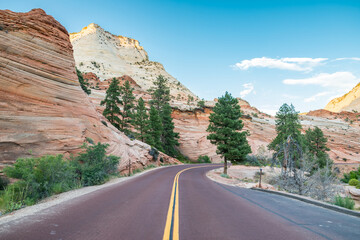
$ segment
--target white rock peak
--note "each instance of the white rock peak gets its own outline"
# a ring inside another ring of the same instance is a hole
[[[125,75],[132,77],[142,89],[146,91],[153,86],[153,82],[160,74],[168,79],[171,92],[174,101],[186,102],[190,95],[195,100],[198,98],[192,92],[171,75],[165,71],[163,65],[157,62],[149,61],[148,54],[140,44],[139,41],[128,37],[114,35],[106,31],[95,23],[91,23],[79,32],[70,34],[70,40],[73,46],[75,62],[78,69],[82,72],[93,72],[99,77],[101,81],[114,77],[119,77]]]

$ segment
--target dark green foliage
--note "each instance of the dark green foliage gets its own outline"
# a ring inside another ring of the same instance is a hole
[[[302,145],[303,139],[300,131],[301,129],[301,125],[298,116],[298,112],[296,112],[294,106],[291,104],[290,106],[286,103],[281,106],[279,110],[276,114],[276,129],[277,135],[275,139],[269,144],[268,148],[271,150],[278,151],[281,147],[283,143],[287,140],[290,135],[294,141]]]
[[[83,153],[81,153],[74,159],[77,170],[78,178],[80,179],[83,186],[87,186],[100,184],[104,182],[109,175],[115,173],[117,169],[117,166],[119,162],[119,157],[113,156],[114,155],[106,156],[106,150],[109,145],[105,144],[97,143],[96,145],[90,146],[84,144],[83,148],[87,150]]]
[[[271,164],[271,163],[270,159],[266,158],[261,158],[257,156],[252,155],[248,155],[246,156],[245,165],[248,166],[266,166]]]
[[[166,85],[168,84],[168,80],[161,75],[160,74],[154,82],[155,87],[149,90],[152,96],[152,100],[150,102],[151,106],[155,107],[156,110],[160,112],[164,105],[166,105],[170,100],[171,99],[170,94],[170,88]]]
[[[143,142],[147,142],[147,139],[151,138],[150,134],[149,136],[150,127],[150,123],[149,116],[146,109],[145,104],[142,98],[139,98],[138,103],[136,107],[136,112],[134,115],[134,119],[133,124],[136,131],[135,136],[136,134],[136,138],[137,138]]]
[[[89,95],[90,93],[91,95],[91,90],[89,88],[89,84],[88,82],[84,80],[82,73],[76,68],[76,71],[80,85],[82,89],[85,93]]]
[[[52,156],[50,155],[38,158],[19,158],[13,166],[6,167],[4,170],[6,176],[13,178],[20,179],[16,186],[19,191],[21,186],[26,187],[26,197],[34,201],[52,195],[53,189],[56,185],[60,186],[63,191],[66,191],[73,188],[77,184],[75,174],[75,170],[71,163],[63,160],[63,155]]]
[[[159,151],[155,148],[151,148],[151,151],[150,149],[149,153],[153,158],[154,161],[157,161],[159,155]]]
[[[227,172],[227,161],[229,160],[233,162],[240,162],[244,161],[247,154],[251,153],[251,149],[247,141],[246,137],[249,133],[245,131],[241,132],[243,125],[242,121],[240,118],[242,115],[238,104],[238,100],[234,98],[227,91],[224,96],[220,97],[218,101],[213,109],[213,113],[210,114],[209,121],[210,122],[207,131],[211,133],[207,137],[212,143],[217,145],[217,153],[221,155],[224,159],[224,174],[228,173]]]
[[[325,152],[331,150],[326,146],[327,140],[327,139],[324,135],[321,129],[317,127],[313,128],[315,129],[310,129],[306,130],[305,139],[305,144],[310,154],[311,154],[316,157],[317,167],[323,168],[326,164],[327,160],[329,157],[327,153]]]
[[[200,100],[197,104],[198,107],[201,108],[205,108],[205,102],[203,98],[202,100]]]
[[[153,139],[153,145],[161,151],[163,151],[167,154],[174,157],[178,152],[174,147],[179,145],[177,139],[179,138],[178,133],[174,133],[174,125],[171,116],[172,110],[169,104],[170,98],[170,90],[168,86],[168,80],[161,75],[160,74],[154,83],[155,87],[150,90],[152,97],[150,104],[153,109],[150,110],[150,123],[151,129],[150,131]],[[154,110],[156,110],[158,114],[160,119],[160,123],[161,127],[158,126],[156,114]],[[158,142],[158,134],[160,131],[160,142]]]
[[[211,163],[211,162],[210,158],[206,155],[201,155],[203,156],[199,156],[197,160],[198,163]]]
[[[120,115],[120,109],[117,104],[122,104],[121,100],[119,99],[120,93],[119,82],[120,81],[115,78],[113,78],[109,87],[106,92],[106,96],[104,100],[100,103],[101,106],[105,105],[105,110],[104,108],[103,114],[109,121],[110,123],[118,129],[120,129],[120,123],[121,121],[118,115]]]
[[[4,190],[6,188],[9,183],[9,179],[5,177],[0,176],[0,190]]]
[[[152,146],[153,146],[158,149],[158,150],[163,151],[161,139],[163,128],[160,116],[159,117],[159,112],[157,111],[155,107],[152,106],[150,109],[150,129],[149,133],[150,137],[147,139],[146,143],[147,143]]]
[[[354,200],[350,197],[344,197],[344,198],[340,196],[336,196],[335,199],[334,204],[338,206],[346,208],[352,210],[354,209],[355,204]]]
[[[344,177],[345,178],[341,179],[342,182],[347,183],[352,179],[355,179],[360,180],[360,168],[359,166],[358,170],[349,172],[350,173],[346,173],[345,172]]]
[[[180,162],[185,163],[194,163],[190,161],[188,157],[184,155],[179,151],[178,151],[175,158],[179,160]]]
[[[133,111],[135,107],[134,103],[135,99],[135,97],[133,93],[134,88],[131,87],[129,81],[126,81],[123,87],[122,85],[119,90],[121,99],[121,104],[123,105],[123,109],[120,113],[121,118],[120,121],[120,130],[128,134],[130,133],[130,129],[133,118]]]
[[[162,110],[161,115],[162,123],[163,127],[162,136],[161,134],[162,146],[163,148],[165,153],[173,157],[175,157],[177,153],[177,151],[174,147],[179,145],[178,141],[179,137],[178,133],[174,132],[174,123],[172,122],[172,118],[171,116],[172,110],[169,104],[165,104]]]

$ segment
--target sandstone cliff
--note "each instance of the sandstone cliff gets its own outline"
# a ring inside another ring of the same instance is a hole
[[[194,99],[198,99],[192,92],[172,76],[166,72],[162,64],[157,62],[149,61],[148,54],[140,45],[138,41],[130,38],[114,35],[106,31],[96,24],[92,23],[77,33],[70,34],[70,38],[74,51],[74,56],[77,68],[82,72],[91,72],[97,75],[100,81],[115,77],[127,75],[134,79],[139,86],[145,91],[149,90],[153,86],[153,82],[160,74],[166,77],[169,81],[169,86],[171,87],[172,105],[176,105],[179,107],[183,107],[187,101],[189,96]]]
[[[109,153],[122,157],[119,168],[124,169],[130,160],[139,167],[147,164],[152,158],[149,154],[150,146],[139,141],[132,141],[109,124],[103,116],[97,112],[93,104],[80,88],[75,70],[75,64],[72,46],[70,42],[68,33],[64,27],[53,18],[40,9],[35,9],[27,13],[16,13],[8,10],[0,11],[0,130],[0,165],[12,163],[19,157],[39,156],[46,154],[63,154],[67,155],[79,152],[80,148],[86,137],[92,138],[96,142],[110,143]],[[140,56],[142,54],[141,49],[135,41],[130,43],[138,47]],[[164,155],[164,160],[172,162],[177,161]]]
[[[347,111],[351,111],[360,112],[360,83],[359,83],[349,92],[340,97],[334,99],[329,102],[324,109],[329,111],[336,112]]]

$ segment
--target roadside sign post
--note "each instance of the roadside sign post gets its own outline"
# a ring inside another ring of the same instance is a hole
[[[262,172],[262,168],[260,168],[260,175],[259,184],[259,188],[262,188],[261,184]]]

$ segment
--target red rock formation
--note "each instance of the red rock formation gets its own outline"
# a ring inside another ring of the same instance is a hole
[[[105,127],[106,119],[97,112],[93,104],[80,88],[75,71],[75,64],[72,52],[72,47],[66,29],[52,17],[48,15],[41,9],[35,9],[27,13],[16,13],[8,10],[0,11],[0,146],[0,164],[13,163],[19,157],[39,156],[46,154],[72,154],[81,151],[80,147],[87,136],[97,142],[110,143],[109,153],[121,156],[120,169],[126,168],[129,159],[138,166],[147,164],[152,158],[149,154],[150,146],[138,141],[131,141],[108,123]],[[162,154],[165,161],[175,162],[175,160]]]

